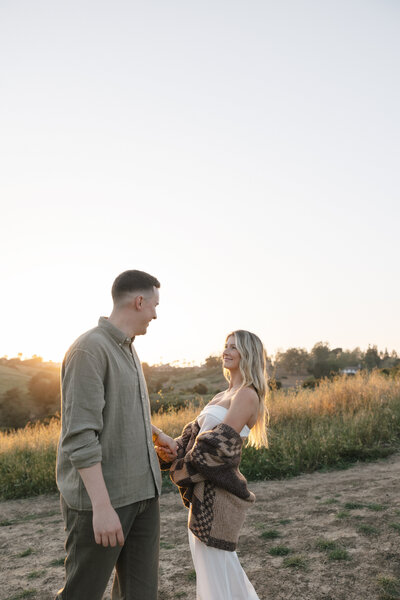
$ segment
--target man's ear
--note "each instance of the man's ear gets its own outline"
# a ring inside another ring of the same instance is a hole
[[[141,310],[143,302],[143,296],[137,295],[134,300],[134,305],[136,309],[137,310]]]

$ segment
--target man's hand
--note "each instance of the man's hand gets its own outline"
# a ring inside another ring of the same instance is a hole
[[[124,544],[124,537],[120,521],[118,516],[111,504],[108,492],[105,484],[101,466],[101,462],[86,468],[78,469],[91,501],[93,512],[93,527],[96,544],[101,544],[105,547],[110,546],[115,547],[117,543],[121,546]]]
[[[105,547],[109,546],[114,547],[118,544],[123,547],[124,541],[124,536],[119,518],[113,507],[110,505],[108,506],[93,508],[93,529],[96,543],[104,546]]]
[[[173,461],[177,456],[177,444],[175,440],[163,432],[160,432],[157,437],[156,442],[156,450],[159,455],[164,461],[169,462]]]

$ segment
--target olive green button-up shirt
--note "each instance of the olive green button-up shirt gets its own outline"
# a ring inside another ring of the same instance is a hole
[[[79,337],[67,352],[62,365],[61,377],[62,391],[62,426],[57,455],[57,484],[62,495],[71,508],[82,510],[91,509],[91,502],[77,469],[89,467],[101,462],[103,474],[112,505],[116,508],[153,497],[161,492],[161,477],[157,456],[153,447],[149,398],[142,369],[131,339],[102,316],[98,326]]]

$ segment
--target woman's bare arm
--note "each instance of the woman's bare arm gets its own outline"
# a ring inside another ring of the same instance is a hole
[[[233,398],[227,413],[223,421],[226,424],[232,427],[239,435],[245,425],[252,427],[256,421],[259,401],[257,393],[251,388],[245,387],[247,388],[240,389]]]

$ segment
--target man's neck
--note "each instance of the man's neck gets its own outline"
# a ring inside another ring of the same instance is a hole
[[[132,319],[129,318],[121,312],[113,311],[108,318],[109,322],[121,331],[128,337],[133,338],[135,335],[135,328],[133,322],[132,324]]]

